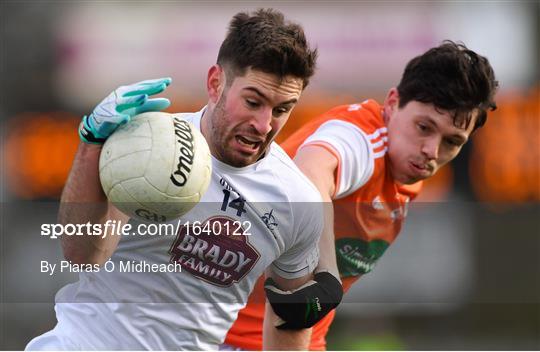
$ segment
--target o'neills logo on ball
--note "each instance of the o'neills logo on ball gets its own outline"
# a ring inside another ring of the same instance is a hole
[[[171,262],[176,262],[182,265],[182,270],[188,271],[195,276],[213,284],[221,286],[228,286],[241,280],[254,266],[261,256],[249,243],[246,236],[237,230],[238,226],[233,219],[225,217],[212,217],[199,226],[213,229],[213,233],[202,233],[194,231],[192,227],[182,226],[178,233],[175,241],[170,250],[172,255]]]
[[[173,124],[176,137],[180,147],[180,154],[176,170],[170,177],[171,181],[177,186],[181,187],[184,186],[191,171],[193,165],[194,155],[194,138],[190,127],[187,121],[173,117]]]

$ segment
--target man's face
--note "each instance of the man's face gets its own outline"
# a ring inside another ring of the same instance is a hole
[[[467,129],[463,129],[455,126],[450,112],[438,110],[431,104],[426,104],[416,101],[412,101],[402,108],[398,108],[399,97],[396,89],[392,89],[387,97],[384,107],[384,112],[388,130],[388,155],[390,159],[391,171],[393,178],[400,183],[409,184],[431,177],[443,166],[455,158],[468,139],[473,129],[476,116],[472,118]]]
[[[302,92],[303,83],[301,79],[287,76],[280,82],[276,76],[259,71],[248,69],[245,75],[233,78],[233,82],[222,86],[216,96],[217,102],[212,106],[211,80],[212,68],[209,75],[209,83],[210,101],[208,110],[203,117],[203,130],[211,151],[216,158],[223,162],[236,167],[244,167],[257,161],[265,152],[277,134],[287,121]],[[218,67],[216,74],[224,75],[223,71]]]

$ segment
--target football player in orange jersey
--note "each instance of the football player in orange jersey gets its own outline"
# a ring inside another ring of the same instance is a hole
[[[333,308],[340,302],[331,302],[336,292],[341,289],[339,277],[345,293],[361,275],[370,272],[375,263],[397,236],[406,215],[406,204],[416,196],[421,187],[421,181],[432,176],[443,166],[455,158],[475,130],[485,124],[488,110],[496,109],[494,97],[498,84],[489,61],[461,44],[447,41],[413,59],[408,63],[398,86],[390,89],[382,105],[373,100],[367,100],[361,103],[339,106],[306,124],[286,140],[282,146],[319,190],[325,202],[333,202],[327,214],[335,226],[327,226],[319,243],[320,259],[317,272],[334,274],[335,279],[313,280],[311,284],[294,291],[281,291],[275,288],[272,282],[266,282],[264,286],[275,313],[288,323],[299,326],[314,325],[310,349],[321,350],[326,348],[325,338],[334,315]],[[247,349],[261,349],[264,304],[259,301],[263,285],[260,280],[247,307],[241,311],[226,340],[226,345]],[[288,308],[286,302],[322,302],[318,305],[305,304],[305,313]]]

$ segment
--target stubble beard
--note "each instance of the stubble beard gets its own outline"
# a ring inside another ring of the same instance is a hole
[[[210,147],[212,155],[222,162],[234,167],[245,167],[254,163],[264,156],[269,148],[271,141],[276,136],[265,136],[265,142],[261,145],[256,157],[244,158],[246,157],[236,157],[233,152],[228,151],[228,143],[231,141],[227,138],[234,138],[234,130],[229,130],[226,121],[230,121],[227,113],[225,107],[227,96],[225,91],[216,104],[211,116],[209,116],[210,120],[209,128],[212,147]],[[227,134],[223,132],[227,130]]]
[[[234,167],[243,167],[252,164],[244,159],[235,158],[233,154],[228,151],[229,136],[232,132],[227,125],[227,121],[229,121],[227,113],[225,108],[227,96],[225,92],[224,92],[218,101],[210,117],[210,124],[209,129],[212,141],[212,148],[211,146],[212,153],[217,159],[224,163]]]

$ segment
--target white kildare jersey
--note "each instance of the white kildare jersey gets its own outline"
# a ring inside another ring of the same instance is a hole
[[[161,350],[202,350],[217,349],[224,339],[238,312],[245,304],[257,280],[269,266],[279,276],[290,279],[301,277],[313,271],[318,262],[318,241],[323,226],[322,205],[319,193],[279,146],[273,142],[265,157],[254,164],[241,168],[231,167],[213,158],[213,170],[210,185],[201,202],[180,220],[182,226],[171,236],[143,235],[123,236],[111,260],[116,270],[81,273],[79,281],[62,288],[57,294],[55,307],[58,323],[54,330],[33,340],[26,349],[47,349],[51,336],[63,346],[52,346],[58,348],[94,350],[140,349]],[[181,272],[120,272],[119,268],[143,262],[153,264],[181,264]],[[200,128],[201,112],[177,115]],[[130,220],[134,227],[139,223]]]

